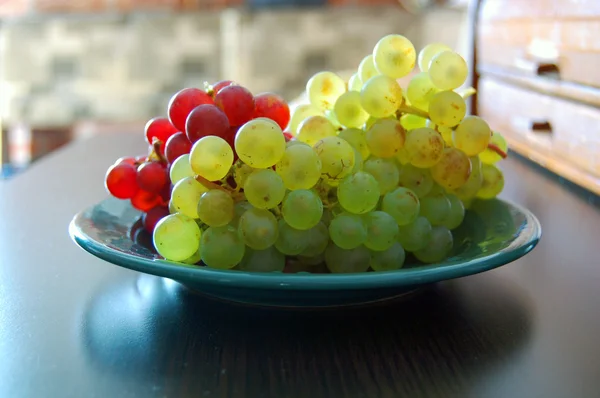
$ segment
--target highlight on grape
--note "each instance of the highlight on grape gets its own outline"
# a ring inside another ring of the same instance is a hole
[[[432,43],[417,52],[408,38],[396,34],[383,37],[360,63],[348,82],[329,70],[315,74],[306,84],[308,103],[298,105],[292,114],[286,101],[275,93],[252,94],[248,89],[227,79],[202,88],[185,88],[174,95],[168,104],[167,117],[154,118],[144,127],[149,155],[119,158],[108,170],[104,181],[108,192],[117,199],[127,200],[142,213],[142,225],[151,234],[155,251],[166,260],[205,267],[253,272],[283,272],[346,273],[398,270],[409,255],[424,264],[437,263],[447,258],[453,246],[453,230],[459,227],[472,201],[493,199],[504,189],[504,176],[496,164],[507,156],[507,142],[480,117],[467,115],[465,98],[475,92],[472,88],[460,91],[468,75],[467,64],[461,56],[443,43]],[[419,68],[404,89],[397,80],[408,75]]]

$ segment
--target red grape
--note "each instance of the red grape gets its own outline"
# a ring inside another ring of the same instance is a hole
[[[290,132],[284,132],[283,134],[285,138],[286,142],[287,142],[291,141],[294,137],[293,136]]]
[[[178,131],[171,123],[168,119],[164,118],[154,118],[147,122],[145,128],[145,132],[146,140],[151,146],[153,143],[153,139],[156,138],[161,141],[160,151],[164,153],[165,144],[169,137],[178,132]]]
[[[188,139],[193,143],[206,136],[211,135],[219,136],[224,139],[229,135],[230,127],[229,120],[223,111],[213,105],[207,105],[209,104],[196,107],[189,115],[186,122],[186,129],[185,129]]]
[[[234,83],[233,82],[229,80],[224,80],[213,84],[212,86],[213,88],[213,96],[217,94],[221,89],[230,85]]]
[[[199,105],[208,104],[213,104],[213,100],[212,97],[202,90],[195,88],[187,88],[181,90],[172,97],[168,106],[168,111],[169,119],[174,126],[181,132],[185,131],[186,120],[191,111]]]
[[[290,111],[288,105],[283,98],[273,93],[263,93],[254,97],[255,105],[254,118],[265,117],[274,121],[283,129],[287,128],[290,118]]]
[[[148,212],[143,214],[142,219],[144,227],[148,232],[152,233],[157,223],[163,218],[170,214],[168,208],[163,206],[158,206],[149,210]]]
[[[232,149],[234,156],[234,162],[238,160],[238,156],[236,151],[235,148],[235,137],[239,128],[240,127],[231,127],[230,130],[229,134],[225,140],[228,142]]]
[[[163,187],[169,183],[169,178],[164,165],[158,162],[145,162],[138,167],[137,172],[137,181],[139,188],[151,193],[158,194],[163,190]]]
[[[114,163],[115,165],[120,163],[124,163],[129,164],[133,166],[135,166],[136,160],[136,158],[132,157],[121,157]]]
[[[172,186],[169,182],[163,188],[159,194],[162,200],[163,204],[163,205],[168,206],[168,204],[171,198]]]
[[[228,117],[230,125],[235,126],[240,126],[252,119],[254,112],[254,98],[251,92],[242,86],[236,85],[230,85],[220,90],[215,97],[215,103]]]
[[[173,163],[179,156],[190,153],[192,144],[184,133],[178,132],[169,138],[166,144],[165,150],[165,154],[167,159],[169,163]]]
[[[146,212],[155,207],[162,204],[162,200],[159,195],[145,191],[140,189],[136,193],[131,199],[131,203],[133,207],[141,211]]]
[[[105,179],[105,186],[109,193],[113,196],[120,199],[129,199],[133,197],[139,189],[137,182],[137,171],[134,166],[125,162],[121,162],[113,165],[108,170]]]

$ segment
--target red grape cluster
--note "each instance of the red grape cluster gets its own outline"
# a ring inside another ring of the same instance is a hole
[[[265,117],[273,120],[284,130],[290,121],[290,112],[287,103],[279,96],[273,93],[264,93],[254,96],[247,88],[225,79],[207,87],[206,91],[196,88],[186,88],[179,91],[170,99],[167,110],[168,118],[160,117],[151,119],[145,126],[145,137],[149,147],[149,154],[145,156],[120,158],[108,169],[105,179],[105,187],[111,195],[119,199],[130,200],[133,207],[143,212],[142,220],[147,231],[152,232],[158,221],[169,214],[168,204],[170,199],[172,186],[169,175],[169,167],[176,159],[185,154],[189,154],[194,143],[205,136],[214,135],[222,138],[230,144],[236,158],[234,146],[235,136],[240,126],[254,118]],[[286,140],[292,139],[292,135],[286,132]]]

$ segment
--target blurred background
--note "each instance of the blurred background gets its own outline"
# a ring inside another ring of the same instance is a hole
[[[275,91],[290,101],[299,96],[311,75],[320,70],[332,70],[348,78],[381,37],[390,33],[403,34],[413,41],[418,52],[426,43],[443,41],[467,58],[469,50],[468,0],[101,0],[0,0],[0,162],[5,177],[27,166],[73,140],[114,131],[138,131],[142,140],[143,125],[153,116],[165,116],[169,97],[183,87],[202,87],[204,81],[213,82],[223,79],[235,80],[254,92]]]

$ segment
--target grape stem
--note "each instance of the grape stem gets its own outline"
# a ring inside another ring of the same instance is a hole
[[[508,154],[499,147],[497,145],[490,143],[489,145],[488,143],[488,148],[496,153],[504,159],[508,158]]]
[[[161,154],[160,148],[163,142],[155,137],[153,140],[152,145],[152,149],[150,153],[147,158],[148,161],[152,161],[155,160],[160,162],[164,164],[167,164],[168,162],[166,158],[163,154]]]
[[[475,94],[476,93],[476,89],[472,87],[467,88],[459,93],[463,99],[465,99]]]
[[[195,175],[195,179],[207,188],[212,189],[220,190],[225,192],[229,194],[237,202],[245,199],[245,195],[243,193],[237,192],[217,184],[208,180],[200,175]]]
[[[398,119],[399,119],[402,113],[407,113],[422,117],[423,118],[429,119],[429,113],[422,110],[409,105],[403,104],[403,105],[399,107],[396,114]]]

